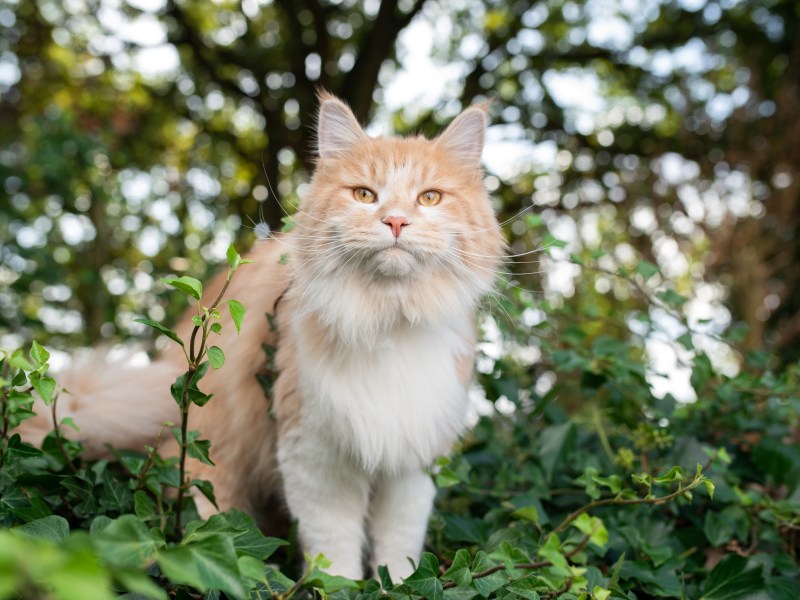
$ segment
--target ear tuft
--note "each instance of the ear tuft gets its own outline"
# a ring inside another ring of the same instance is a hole
[[[462,162],[470,167],[479,168],[484,144],[485,131],[488,119],[485,105],[476,105],[468,108],[457,117],[436,140],[437,144],[451,152]]]
[[[343,102],[334,96],[324,92],[319,95],[320,105],[317,131],[319,156],[324,159],[338,157],[360,142],[364,140],[366,136],[350,108]]]

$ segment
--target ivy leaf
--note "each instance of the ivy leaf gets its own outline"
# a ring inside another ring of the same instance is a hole
[[[332,575],[326,573],[316,568],[309,574],[307,581],[309,585],[316,589],[320,589],[325,595],[332,594],[344,589],[359,589],[360,585],[356,582],[345,577]]]
[[[135,318],[134,322],[143,324],[155,329],[168,337],[177,343],[182,347],[184,347],[184,342],[180,338],[177,333],[155,321],[145,318]]]
[[[49,406],[53,401],[53,397],[56,387],[56,383],[54,379],[48,376],[44,376],[35,371],[29,374],[29,381],[45,404]]]
[[[49,360],[50,354],[46,349],[35,341],[33,341],[30,351],[30,355],[38,367],[43,367],[47,362]]]
[[[190,431],[188,437],[187,454],[192,458],[194,458],[205,464],[214,466],[214,464],[209,457],[209,453],[211,442],[208,440],[195,439],[199,436],[199,432],[195,431]]]
[[[568,421],[563,423],[547,427],[539,436],[537,443],[538,453],[548,481],[552,481],[553,476],[557,466],[563,462],[574,446],[576,436],[575,427],[572,422]]]
[[[280,547],[287,546],[288,542],[277,538],[264,536],[261,532],[253,518],[241,511],[234,509],[223,514],[232,526],[239,530],[234,539],[235,548],[238,556],[248,555],[263,561],[269,558]]]
[[[70,528],[66,519],[60,516],[52,515],[31,521],[21,526],[11,529],[12,533],[30,538],[48,540],[53,542],[62,543],[68,538],[70,532]]]
[[[539,548],[537,554],[552,563],[554,567],[560,568],[565,570],[568,569],[567,561],[563,554],[560,541],[558,537],[555,533],[551,533],[546,539],[545,544]]]
[[[155,600],[168,600],[169,597],[164,589],[159,586],[148,576],[140,571],[132,569],[115,569],[114,574],[114,578],[129,592],[136,597],[143,597]]]
[[[202,295],[202,283],[198,280],[194,278],[186,276],[182,276],[177,278],[162,278],[161,281],[168,285],[177,289],[198,300],[200,300]]]
[[[210,363],[213,368],[217,369],[221,368],[224,364],[225,358],[223,351],[217,346],[212,346],[207,349],[208,358]]]
[[[539,600],[540,596],[536,590],[537,586],[541,586],[536,575],[529,575],[517,581],[507,587],[507,591],[511,592],[515,595],[528,600]]]
[[[468,586],[472,581],[472,575],[470,571],[470,560],[469,553],[463,548],[457,551],[455,556],[449,569],[442,575],[442,579],[455,582],[457,586]]]
[[[194,587],[204,593],[214,588],[236,597],[243,597],[247,595],[240,578],[240,573],[232,538],[223,534],[213,534],[187,544],[161,550],[158,555],[158,562],[165,576],[174,583],[183,583]]]
[[[608,532],[604,524],[598,517],[590,516],[586,513],[582,513],[570,525],[576,528],[589,538],[589,542],[603,549],[608,542]]]
[[[443,600],[444,596],[444,591],[442,583],[438,578],[439,568],[439,564],[437,559],[432,553],[424,552],[421,557],[418,568],[407,578],[403,582],[428,600]]]
[[[92,537],[92,542],[97,552],[103,559],[111,564],[119,567],[138,568],[154,557],[163,543],[153,538],[144,522],[140,519],[133,515],[124,515],[110,523]]]
[[[701,600],[734,600],[756,595],[756,593],[764,591],[765,584],[762,574],[762,565],[747,570],[747,559],[736,554],[729,554],[719,562],[715,568],[711,571],[703,589]]]
[[[21,349],[19,349],[12,353],[10,358],[8,359],[10,366],[16,369],[20,369],[27,372],[33,371],[36,369],[24,356]],[[20,384],[15,384],[16,385],[22,385]]]
[[[234,247],[234,245],[230,244],[226,252],[226,257],[229,263],[230,268],[235,270],[239,266],[241,261],[241,257]]]
[[[246,310],[240,302],[236,300],[231,299],[227,301],[231,317],[237,330],[237,334],[241,332],[241,327]]]
[[[652,478],[652,481],[657,484],[670,483],[674,481],[683,481],[683,471],[681,467],[677,466],[673,466],[667,473],[659,477]]]

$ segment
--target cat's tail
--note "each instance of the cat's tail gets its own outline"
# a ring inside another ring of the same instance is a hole
[[[132,365],[132,353],[121,360],[113,360],[104,350],[93,350],[74,359],[56,378],[61,391],[56,402],[56,418],[60,421],[69,416],[78,430],[65,425],[59,429],[64,436],[82,442],[86,449],[86,458],[95,458],[108,455],[108,447],[142,450],[145,444],[153,445],[164,421],[179,422],[178,406],[170,395],[170,386],[183,371],[179,363],[161,359],[142,366]],[[34,406],[36,416],[22,423],[17,430],[25,441],[38,446],[53,429],[52,409],[38,399]]]

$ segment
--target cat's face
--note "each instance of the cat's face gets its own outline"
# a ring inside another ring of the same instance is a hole
[[[438,138],[370,138],[365,135],[347,107],[336,99],[328,97],[322,100],[319,130],[320,160],[308,193],[296,218],[299,227],[301,255],[321,274],[338,271],[385,285],[398,282],[435,284],[444,280],[481,287],[490,286],[503,249],[504,243],[483,184],[479,163],[486,118],[484,111],[477,108],[468,109]]]

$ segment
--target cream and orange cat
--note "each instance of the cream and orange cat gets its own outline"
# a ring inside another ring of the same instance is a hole
[[[312,555],[323,553],[332,561],[331,572],[354,578],[363,578],[362,555],[370,547],[372,568],[386,564],[395,579],[408,576],[421,551],[435,491],[426,469],[438,455],[446,454],[465,429],[475,341],[475,310],[481,296],[490,291],[505,245],[483,184],[480,163],[487,117],[483,108],[469,107],[437,138],[369,138],[346,105],[330,95],[322,95],[318,125],[318,164],[291,231],[256,248],[248,257],[256,261],[236,274],[228,295],[243,302],[250,315],[239,337],[229,322],[219,343],[228,357],[224,369],[209,372],[200,387],[215,398],[205,407],[192,409],[190,427],[212,441],[213,468],[194,462],[191,475],[213,481],[220,510],[237,507],[256,514],[269,497],[281,492],[298,524],[303,549]],[[72,415],[89,450],[100,453],[106,444],[130,448],[153,440],[163,420],[178,420],[168,387],[185,366],[176,346],[144,370],[79,362],[59,382],[72,392],[61,399],[61,415]],[[276,344],[278,375],[271,400],[266,400],[255,375],[264,365],[263,343]],[[45,418],[27,423],[26,437],[43,436],[49,428]],[[277,334],[261,316],[275,313]],[[201,513],[210,514],[215,508],[201,498]],[[218,279],[205,293],[214,297],[222,283]],[[184,337],[192,326],[188,319],[177,329]]]

